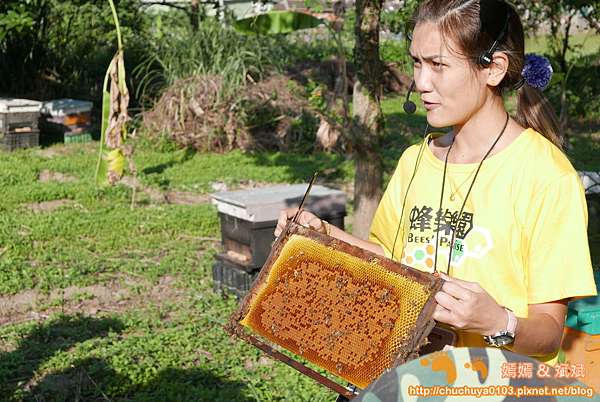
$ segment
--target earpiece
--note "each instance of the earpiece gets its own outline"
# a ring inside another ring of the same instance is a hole
[[[490,33],[490,29],[493,32],[491,25],[495,25],[492,23],[500,11],[499,8],[503,9],[506,16],[503,26],[491,46],[478,57],[477,63],[484,68],[489,66],[492,63],[493,55],[501,41],[505,35],[508,28],[510,14],[508,5],[503,0],[482,0],[480,3],[480,13],[481,29]]]
[[[416,104],[409,99],[412,92],[414,91],[415,87],[415,83],[414,79],[411,83],[411,84],[407,93],[405,101],[403,105],[403,109],[407,114],[411,114],[415,113],[416,109]]]

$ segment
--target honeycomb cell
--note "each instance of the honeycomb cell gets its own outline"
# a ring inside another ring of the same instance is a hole
[[[287,241],[272,266],[268,276],[250,301],[248,311],[240,323],[256,333],[340,377],[360,387],[365,387],[393,363],[400,349],[407,341],[423,308],[431,296],[430,289],[410,277],[389,270],[382,266],[376,257],[366,261],[298,234],[293,234]]]

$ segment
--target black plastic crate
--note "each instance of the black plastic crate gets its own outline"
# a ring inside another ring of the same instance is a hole
[[[28,132],[12,132],[5,134],[0,133],[0,141],[2,149],[7,151],[11,151],[17,149],[21,149],[39,146],[39,130],[35,130]]]
[[[238,253],[247,255],[248,260],[244,264],[252,269],[261,268],[266,261],[271,250],[271,245],[275,239],[273,234],[278,221],[252,222],[219,212],[222,241],[225,251],[231,250]],[[344,229],[344,220],[345,214],[338,214],[327,216],[321,216],[321,218],[327,221],[332,225]]]
[[[236,296],[238,299],[243,297],[250,289],[259,272],[259,269],[250,270],[246,267],[235,263],[222,254],[215,255],[215,262],[212,267],[213,287],[214,291],[220,293],[232,295]]]

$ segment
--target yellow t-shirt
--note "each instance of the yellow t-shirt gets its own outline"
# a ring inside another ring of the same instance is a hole
[[[452,231],[456,229],[456,238],[449,275],[457,278],[478,283],[501,305],[508,307],[519,317],[527,317],[529,304],[543,303],[571,297],[596,295],[587,236],[587,209],[583,187],[576,172],[564,154],[548,140],[532,129],[527,129],[503,150],[485,160],[477,177],[462,214],[457,216],[479,164],[448,164],[442,207],[439,211],[441,187],[444,162],[435,157],[427,145],[423,147],[416,174],[407,197],[401,227],[394,247],[394,241],[399,225],[403,199],[415,167],[420,145],[411,146],[403,153],[375,214],[369,238],[383,247],[386,256],[391,257],[394,248],[394,259],[422,271],[433,272],[437,229],[439,238],[437,269],[446,273]],[[458,346],[484,347],[485,343],[479,334],[458,331]],[[537,359],[553,365],[557,359],[557,353]]]

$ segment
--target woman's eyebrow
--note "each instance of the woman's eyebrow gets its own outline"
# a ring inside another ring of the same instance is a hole
[[[424,56],[420,58],[412,53],[413,52],[409,52],[410,56],[415,60],[419,60],[421,59],[427,61],[431,61],[438,58],[440,59],[444,59],[445,57],[444,55],[438,54],[428,56]]]

